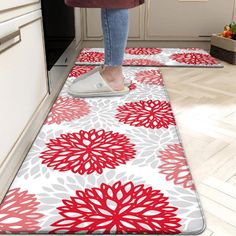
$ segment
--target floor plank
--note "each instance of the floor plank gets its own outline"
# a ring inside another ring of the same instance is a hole
[[[194,179],[199,193],[206,219],[207,227],[202,236],[236,236],[236,140],[236,66],[223,62],[225,68],[163,68],[161,69],[178,126],[178,127],[192,173]]]

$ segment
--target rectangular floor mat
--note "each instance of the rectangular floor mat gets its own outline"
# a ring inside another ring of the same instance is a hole
[[[200,204],[179,135],[171,105],[165,87],[161,71],[156,67],[124,67],[124,75],[132,80],[129,94],[122,97],[104,98],[91,98],[81,99],[70,96],[67,92],[70,85],[75,78],[93,69],[96,66],[74,66],[21,167],[10,187],[0,207],[0,233],[8,234],[12,233],[67,234],[196,234],[204,230],[204,220]]]
[[[209,53],[204,50],[200,48],[126,48],[124,60],[123,65],[142,66],[147,66],[170,67],[197,67],[222,68],[223,66],[213,57]],[[78,65],[99,65],[104,63],[104,48],[84,48],[77,58],[75,63]]]

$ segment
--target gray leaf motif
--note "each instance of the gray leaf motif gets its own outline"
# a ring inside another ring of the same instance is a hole
[[[57,184],[52,184],[52,186],[55,190],[60,191],[67,191],[65,187],[61,185]]]
[[[186,195],[190,196],[194,196],[193,195],[194,192],[187,189],[186,189],[179,187],[175,187],[175,190],[179,192],[179,194],[180,192],[182,196]]]
[[[44,150],[47,142],[52,138],[59,136],[57,135],[63,132],[62,130],[57,130],[55,133],[55,130],[45,128],[43,127],[47,125],[44,125],[36,139],[32,145],[30,150],[27,155],[22,165],[17,174],[17,178],[22,177],[24,177],[24,179],[41,177],[42,173],[46,178],[50,178],[50,174],[48,173],[49,169],[44,166],[46,165],[41,165],[41,160],[39,157],[40,153]]]
[[[39,212],[46,211],[50,210],[51,209],[55,208],[55,206],[43,205],[44,206],[39,205],[38,210]]]
[[[53,229],[50,225],[59,220],[60,218],[60,217],[56,211],[53,215],[53,213],[49,214],[47,218],[44,220],[43,224],[40,225],[42,229],[45,229],[43,233],[46,234]]]
[[[82,177],[78,175],[76,175],[75,178],[76,179],[76,183],[82,187],[85,187],[85,179]]]
[[[193,203],[191,203],[184,201],[172,201],[172,205],[173,204],[178,207],[181,208],[185,208],[193,205],[191,204]]]
[[[200,222],[203,218],[200,207],[200,204],[196,195],[196,192],[188,189],[186,189],[179,187],[175,187],[171,190],[167,190],[170,196],[169,197],[171,205],[178,207],[177,214],[182,220],[181,219],[181,223],[182,225],[181,230],[185,232],[192,232],[191,226],[195,221],[197,217]]]
[[[89,175],[87,179],[90,184],[94,185],[96,180],[95,181],[95,177],[93,175]]]
[[[128,102],[132,102],[142,100],[167,100],[167,98],[162,87],[158,86],[148,85],[142,84],[138,84],[137,87],[132,94],[132,96],[127,97],[126,100]]]
[[[48,187],[43,186],[42,188],[47,192],[53,192],[53,189],[52,189]]]
[[[182,199],[190,202],[195,202],[196,200],[196,195],[195,197],[187,196],[186,197],[182,197]]]
[[[39,169],[39,165],[35,165],[30,171],[31,176],[33,176],[39,173],[40,167]]]
[[[146,128],[141,128],[137,129],[130,129],[130,131],[128,137],[130,138],[131,142],[136,144],[135,150],[136,149],[137,151],[136,158],[130,162],[134,165],[136,165],[141,167],[144,166],[150,166],[155,169],[157,167],[159,159],[158,158],[158,154],[161,149],[168,144],[174,143],[175,139],[171,134],[169,130],[162,130],[164,129],[156,130],[148,130],[148,132]],[[165,139],[163,142],[163,137],[165,137]]]
[[[40,198],[40,202],[44,203],[44,204],[57,206],[60,201],[59,199],[56,199],[52,197],[46,197],[44,198]]]
[[[114,178],[115,174],[115,171],[113,170],[109,171],[108,171],[106,175],[106,177],[108,180]]]
[[[39,147],[43,147],[45,144],[45,139],[44,141],[45,137],[45,134],[43,134],[44,138],[40,138],[35,140],[35,145]],[[41,137],[43,136],[38,136]]]
[[[78,185],[68,184],[67,183],[67,187],[72,190],[74,191],[78,190]]]
[[[91,112],[85,117],[80,118],[78,121],[73,121],[67,124],[68,126],[69,127],[74,129],[74,128],[78,129],[78,127],[82,127],[80,128],[83,129],[89,130],[93,128],[100,129],[104,128],[106,129],[112,127],[117,126],[116,122],[113,118],[113,111],[114,109],[109,110],[111,111],[107,111],[107,107],[106,109],[102,107],[98,108],[99,106],[97,107],[93,107],[91,108]]]
[[[64,182],[64,179],[62,178],[57,178],[58,182],[62,184],[63,186]]]
[[[203,218],[198,218],[200,219],[195,219],[193,220],[187,225],[186,232],[193,234],[198,234],[202,231],[204,227],[204,223]]]
[[[54,206],[54,208],[53,210],[55,211],[57,206],[61,204],[62,199],[66,199],[70,197],[70,193],[76,191],[71,191],[71,188],[66,185],[61,184],[58,182],[56,183],[51,183],[51,185],[49,186],[42,186],[42,188],[44,192],[42,195],[42,193],[38,194],[39,198],[39,201],[42,203],[41,206]],[[59,177],[57,180],[60,179]],[[46,209],[46,208],[47,207],[43,208]],[[78,190],[78,187],[77,188]]]
[[[136,184],[138,184],[145,183],[145,182],[141,177],[137,177],[134,175],[130,175],[125,172],[124,172],[117,174],[115,170],[109,170],[107,173],[99,178],[98,177],[97,185],[101,185],[101,183],[106,183],[111,185],[115,183],[116,182],[121,181],[123,183],[129,182],[130,181]]]
[[[39,160],[37,157],[33,157],[31,160],[31,165],[35,165]]]
[[[191,218],[201,218],[202,214],[200,210],[196,210],[198,211],[191,212],[188,216]]]
[[[75,180],[72,178],[68,176],[67,177],[67,181],[71,183],[75,183]]]
[[[27,173],[24,175],[24,179],[26,179],[26,181],[29,177],[29,173]]]

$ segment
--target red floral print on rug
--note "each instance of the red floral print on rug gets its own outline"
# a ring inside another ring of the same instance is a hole
[[[89,63],[96,62],[103,62],[104,60],[104,53],[102,52],[96,52],[82,51],[79,55],[78,59],[77,57],[77,62],[91,62]]]
[[[172,145],[168,145],[166,149],[164,151],[160,151],[160,160],[161,160],[163,164],[159,166],[160,172],[162,174],[166,175],[166,180],[169,181],[173,181],[175,185],[180,185],[184,187],[184,188],[188,188],[194,190],[195,190],[195,187],[192,181],[192,179],[188,165],[184,154],[184,150],[181,144],[174,144]]]
[[[164,83],[161,71],[157,69],[158,70],[149,70],[141,71],[135,74],[135,79],[139,82],[145,84],[151,85],[155,85],[164,86]]]
[[[153,55],[160,54],[162,51],[162,49],[158,48],[126,48],[125,50],[125,54],[126,53],[133,55]]]
[[[134,233],[163,234],[179,234],[180,220],[176,214],[177,208],[170,205],[169,200],[160,190],[155,190],[150,187],[145,187],[143,184],[135,185],[131,182],[123,184],[119,181],[112,185],[108,185],[104,183],[98,188],[85,189],[84,191],[76,190],[76,196],[66,200],[67,199],[62,200],[64,205],[57,208],[62,218],[50,225],[56,228],[49,233],[57,233],[57,231],[64,230],[68,233],[72,233],[81,232],[89,234],[96,233],[102,233],[104,234],[115,233],[119,234],[124,233]]]
[[[208,54],[196,53],[175,53],[177,54],[172,54],[170,57],[170,59],[174,60],[180,63],[184,63],[192,65],[197,65],[201,64],[208,65],[213,65],[218,64],[217,60],[212,57],[212,56]]]
[[[91,129],[93,130],[87,131],[82,130],[78,133],[61,134],[59,138],[51,139],[49,143],[47,143],[47,150],[41,153],[40,158],[44,159],[41,164],[47,164],[47,166],[60,171],[72,171],[73,173],[86,174],[90,174],[96,171],[98,174],[102,174],[104,168],[113,169],[122,164],[124,164],[129,160],[135,158],[136,150],[135,152],[134,146],[125,135],[117,133],[111,131],[99,130]]]
[[[155,66],[159,66],[164,65],[156,60],[144,59],[126,59],[123,61],[123,65],[134,65],[147,66],[149,65],[152,66],[150,65]]]
[[[45,121],[45,124],[60,124],[63,122],[69,122],[73,120],[81,118],[81,117],[86,115],[90,112],[89,105],[85,101],[78,98],[63,97],[59,96],[53,106],[50,112]]]
[[[95,66],[74,66],[71,70],[69,74],[69,77],[79,77],[79,76],[88,72],[95,68]]]
[[[21,191],[18,187],[13,189],[9,190],[4,200],[0,205],[0,233],[21,233],[19,232],[35,233],[42,228],[38,225],[39,221],[44,215],[37,212],[37,208],[39,204],[34,194],[30,194],[25,191]]]
[[[136,89],[137,87],[136,83],[134,83],[132,82],[129,86],[129,90],[131,91]]]
[[[126,103],[125,105],[119,106],[117,110],[118,110],[119,113],[115,116],[119,121],[120,122],[127,124],[131,125],[129,126],[142,127],[154,129],[156,128],[158,129],[164,127],[162,128],[167,128],[171,125],[176,125],[175,121],[170,104],[170,103],[165,101],[153,100],[144,101],[140,100],[142,101]]]

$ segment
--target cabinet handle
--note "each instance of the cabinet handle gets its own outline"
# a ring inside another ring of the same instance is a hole
[[[199,37],[205,38],[210,37],[212,36],[210,35],[199,35]]]
[[[16,29],[18,30],[11,31],[10,34],[8,31],[8,33],[4,35],[0,35],[0,45],[1,45],[6,42],[10,40],[15,38],[16,36],[20,36],[20,29]]]
[[[7,33],[3,34],[0,33],[0,53],[1,53],[10,48],[14,45],[20,42],[21,40],[20,30],[19,28],[14,30],[13,30]],[[16,40],[12,40],[15,38],[18,37],[18,39]]]

